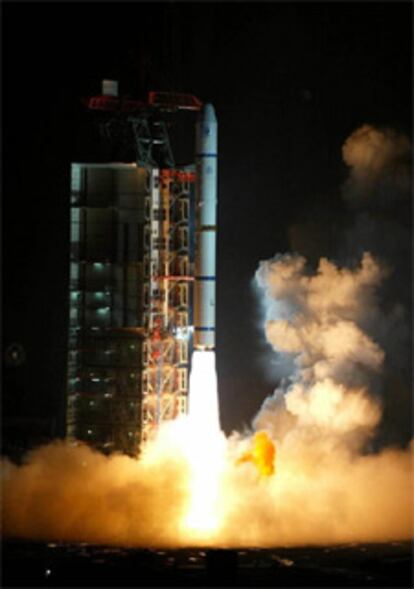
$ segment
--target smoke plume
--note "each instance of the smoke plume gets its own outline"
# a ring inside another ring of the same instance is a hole
[[[72,540],[114,544],[150,546],[154,543],[161,545],[176,545],[180,543],[178,522],[186,497],[187,472],[176,443],[173,450],[167,440],[169,434],[164,433],[163,441],[151,448],[147,456],[140,461],[123,455],[105,456],[85,445],[72,446],[61,441],[39,448],[28,454],[23,465],[17,466],[6,460],[2,460],[3,533],[8,536],[42,539]]]
[[[367,330],[382,314],[378,292],[389,275],[389,270],[370,254],[366,252],[353,268],[340,267],[322,257],[316,271],[308,266],[304,257],[296,254],[276,255],[272,260],[260,262],[255,281],[262,292],[266,311],[265,332],[267,341],[279,357],[288,358],[293,369],[291,375],[283,380],[272,396],[265,400],[253,423],[256,430],[266,430],[276,443],[278,460],[277,475],[271,484],[259,489],[241,484],[242,473],[230,469],[227,473],[233,486],[241,489],[226,521],[230,528],[239,528],[244,542],[271,546],[275,538],[284,543],[324,543],[350,541],[387,541],[393,538],[409,538],[413,536],[413,505],[410,497],[413,491],[413,442],[405,449],[385,448],[380,452],[373,452],[369,444],[382,418],[383,394],[382,377],[387,358],[379,343]],[[249,502],[256,507],[249,510],[249,520],[242,522],[241,509]],[[237,447],[241,440],[236,434],[231,442]],[[386,390],[386,394],[392,397],[394,390]]]
[[[351,134],[344,144],[342,150],[344,162],[350,167],[350,175],[344,187],[344,197],[351,203],[358,206],[372,200],[379,204],[384,204],[408,196],[411,187],[410,166],[411,145],[408,138],[390,129],[381,129],[365,124]]]
[[[3,536],[60,541],[82,541],[127,546],[172,548],[190,546],[255,547],[334,544],[343,542],[404,540],[412,537],[412,471],[413,447],[406,451],[388,449],[377,455],[362,456],[348,451],[343,445],[335,446],[332,438],[314,436],[300,428],[292,435],[277,441],[276,473],[259,479],[256,466],[250,462],[238,463],[238,457],[252,447],[252,439],[235,434],[227,440],[223,455],[224,467],[218,480],[219,500],[215,514],[218,525],[206,534],[184,525],[193,500],[189,495],[192,475],[182,446],[192,444],[181,425],[176,424],[168,434],[164,431],[140,461],[126,456],[106,457],[85,446],[72,447],[57,443],[36,450],[28,457],[25,465],[19,467],[2,461],[3,510]]]
[[[389,278],[382,283],[379,293],[382,303],[376,318],[366,328],[384,350],[386,361],[383,368],[382,385],[383,418],[375,436],[379,445],[396,444],[405,445],[412,434],[412,319],[412,183],[411,146],[409,138],[390,129],[365,125],[349,136],[343,147],[344,162],[349,166],[349,177],[342,189],[344,200],[350,208],[351,216],[343,231],[337,247],[338,259],[345,261],[358,259],[364,251],[370,251],[389,268]]]
[[[339,268],[327,260],[322,258],[315,274],[306,268],[306,260],[298,255],[277,255],[273,260],[260,263],[256,276],[257,284],[263,290],[267,309],[265,328],[266,337],[276,353],[293,358],[295,369],[284,387],[277,389],[273,398],[266,400],[255,421],[255,427],[270,429],[277,438],[286,430],[286,423],[281,430],[279,415],[280,410],[288,414],[286,421],[292,429],[309,428],[320,438],[330,433],[334,436],[355,434],[367,436],[380,421],[381,411],[379,400],[370,394],[381,371],[385,354],[378,344],[363,331],[367,315],[376,316],[376,289],[387,273],[371,255],[365,253],[357,269]]]
[[[316,268],[319,258],[328,257],[344,268],[353,268],[368,252],[384,274],[375,288],[376,300],[372,306],[362,305],[359,325],[363,332],[383,350],[384,359],[378,378],[370,377],[370,389],[380,398],[383,415],[375,434],[375,443],[379,448],[393,443],[405,447],[412,436],[412,294],[412,187],[411,144],[408,137],[391,129],[365,124],[353,132],[345,141],[342,150],[343,160],[348,169],[348,177],[338,193],[323,199],[323,208],[307,208],[295,225],[289,228],[291,247]],[[289,357],[278,354],[278,372],[275,376],[288,376]],[[352,294],[344,291],[345,298]]]

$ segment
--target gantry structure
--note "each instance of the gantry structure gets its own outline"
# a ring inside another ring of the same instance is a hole
[[[70,313],[67,400],[67,436],[74,441],[84,441],[104,451],[121,451],[134,455],[155,433],[161,424],[187,412],[189,371],[192,343],[194,260],[194,209],[195,169],[193,164],[176,166],[169,135],[175,114],[181,110],[199,111],[201,104],[194,96],[150,92],[146,102],[127,100],[110,93],[86,99],[86,106],[95,113],[102,135],[113,145],[133,149],[137,161],[94,164],[72,164]]]

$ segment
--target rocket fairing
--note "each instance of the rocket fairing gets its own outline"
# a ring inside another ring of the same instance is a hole
[[[205,104],[196,125],[196,229],[195,264],[194,319],[194,349],[203,350],[215,350],[215,305],[216,283],[216,229],[217,187],[217,121],[214,109],[212,104]]]

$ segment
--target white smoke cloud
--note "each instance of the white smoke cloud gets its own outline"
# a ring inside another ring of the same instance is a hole
[[[261,428],[266,427],[276,431],[270,424],[275,419],[286,422],[286,415],[291,414],[290,427],[312,427],[332,435],[345,434],[365,428],[368,433],[379,423],[381,413],[379,402],[370,395],[369,386],[373,377],[380,372],[384,361],[384,351],[362,328],[367,315],[375,315],[377,308],[376,290],[386,275],[386,271],[369,253],[365,253],[359,266],[355,268],[339,268],[332,262],[322,258],[315,273],[307,268],[305,258],[296,254],[276,255],[272,260],[261,262],[256,275],[257,284],[263,291],[266,310],[265,335],[276,353],[294,358],[295,371],[288,382],[283,395],[280,389],[276,391],[273,402],[267,400],[255,421],[255,426]]]
[[[344,188],[344,196],[350,202],[365,201],[373,199],[377,202],[381,201],[385,202],[409,194],[411,182],[409,163],[411,151],[410,141],[406,136],[397,133],[391,129],[381,129],[365,124],[351,134],[345,142],[342,149],[344,161],[351,169],[349,178]]]
[[[321,429],[336,432],[340,434],[362,427],[372,427],[377,425],[381,415],[379,407],[370,400],[365,389],[348,389],[328,378],[327,378],[317,382],[309,389],[298,383],[293,385],[286,397],[286,409],[298,417],[298,425],[314,425]]]
[[[58,441],[36,449],[27,455],[23,465],[18,466],[5,459],[0,461],[3,511],[2,518],[3,535],[14,537],[84,541],[113,544],[150,546],[154,542],[160,545],[178,545],[181,541],[178,524],[186,501],[186,482],[188,475],[177,445],[163,444],[151,449],[150,455],[141,461],[122,455],[105,456],[85,445],[74,446]]]
[[[412,434],[412,342],[412,200],[413,194],[411,144],[408,137],[393,130],[365,125],[351,134],[343,146],[344,161],[349,167],[349,176],[341,190],[349,211],[353,211],[342,234],[337,237],[335,253],[342,260],[352,260],[359,257],[364,251],[370,251],[391,269],[389,277],[380,287],[382,305],[366,317],[364,327],[382,347],[386,356],[382,379],[377,389],[382,388],[383,418],[376,435],[379,444],[406,444]]]
[[[225,467],[219,480],[218,528],[211,534],[198,534],[183,526],[191,500],[192,483],[185,449],[193,442],[184,429],[176,425],[163,431],[141,460],[119,455],[107,457],[85,446],[69,446],[60,442],[39,448],[26,457],[25,465],[17,466],[3,460],[1,464],[3,536],[60,541],[81,541],[126,546],[175,548],[193,546],[273,547],[291,545],[314,545],[340,542],[401,540],[412,537],[413,448],[407,451],[387,450],[378,455],[352,456],[330,436],[312,436],[308,427],[294,428],[276,448],[276,475],[260,481],[252,463],[238,464],[238,459],[250,445],[250,440],[238,434],[227,440],[224,457]],[[340,412],[351,414],[355,424],[355,409],[364,414],[363,399],[339,392],[336,397],[328,393],[329,403],[324,414],[326,420],[321,424],[320,404],[325,408],[324,393],[315,389],[309,400],[301,399],[300,389],[291,399],[292,407],[303,419],[316,410],[320,433],[331,418],[338,433],[345,428]],[[297,405],[308,404],[305,410]]]

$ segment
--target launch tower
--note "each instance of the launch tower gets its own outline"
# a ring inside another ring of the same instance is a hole
[[[199,110],[202,104],[193,96],[151,92],[146,103],[118,98],[116,86],[105,80],[102,95],[87,99],[87,106],[99,116],[102,131],[110,141],[133,142],[137,162],[96,164],[72,163],[71,192],[71,234],[70,309],[67,394],[67,435],[69,439],[84,441],[104,451],[121,451],[132,454],[149,439],[160,423],[187,412],[189,362],[192,346],[195,219],[194,193],[195,187],[195,169],[193,165],[176,167],[164,115],[173,116],[177,110]]]

